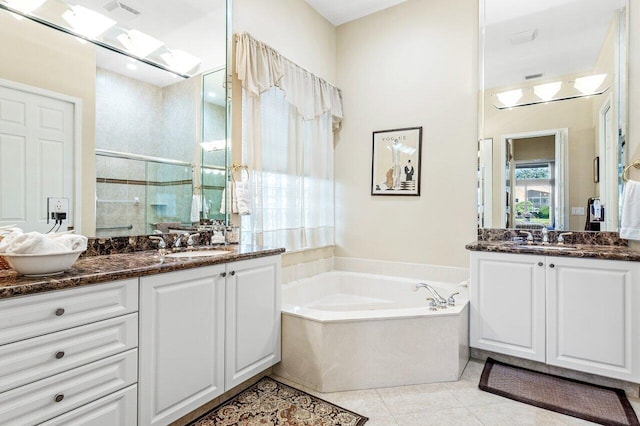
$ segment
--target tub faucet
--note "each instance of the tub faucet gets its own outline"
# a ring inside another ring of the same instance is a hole
[[[415,287],[415,291],[416,291],[420,288],[424,288],[431,293],[435,302],[437,302],[437,305],[441,308],[445,308],[447,305],[447,300],[440,295],[430,284],[422,283],[418,283]]]

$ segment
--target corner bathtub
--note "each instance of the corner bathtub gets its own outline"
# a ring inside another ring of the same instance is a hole
[[[320,392],[329,392],[458,380],[469,358],[468,335],[468,290],[464,285],[357,273],[333,271],[283,285],[282,298],[282,361],[274,370],[276,374]],[[445,299],[453,292],[461,292],[456,298],[456,305],[435,311],[429,310],[426,298],[430,297],[425,290],[413,291],[418,282],[430,283]]]

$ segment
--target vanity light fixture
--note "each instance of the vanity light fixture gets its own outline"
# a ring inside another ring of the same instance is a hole
[[[504,91],[506,92],[497,93],[496,95],[500,102],[506,107],[508,107],[516,105],[518,101],[522,98],[523,94],[523,89],[514,89],[516,90]]]
[[[551,100],[560,90],[562,86],[562,81],[553,82],[537,85],[533,87],[534,94],[543,101],[547,102]]]
[[[184,74],[192,70],[200,64],[201,62],[200,58],[198,58],[184,51],[180,50],[175,50],[167,49],[168,51],[159,56],[163,59],[162,60],[174,71]]]
[[[143,58],[152,53],[165,44],[163,42],[149,35],[135,29],[131,29],[121,34],[116,37],[118,41],[122,44],[127,51],[138,57]]]
[[[37,9],[44,4],[48,0],[5,0],[8,6],[23,13],[28,14],[32,13],[33,11]]]
[[[77,33],[90,39],[95,39],[117,23],[113,20],[97,12],[79,5],[75,5],[69,10],[65,11],[62,15],[63,18]]]
[[[596,91],[604,81],[608,74],[598,74],[596,75],[586,76],[584,77],[576,78],[574,83],[574,87],[578,90],[584,95],[594,94]]]

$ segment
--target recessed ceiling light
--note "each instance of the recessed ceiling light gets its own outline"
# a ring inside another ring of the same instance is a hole
[[[127,51],[138,57],[143,58],[154,52],[159,48],[165,44],[162,41],[158,40],[153,37],[135,29],[132,29],[121,34],[116,37],[119,42],[124,46]]]
[[[516,105],[518,101],[522,98],[523,94],[522,88],[503,92],[496,94],[501,103],[506,106],[509,107]]]
[[[596,92],[607,76],[607,74],[599,74],[595,75],[587,76],[584,77],[576,78],[574,83],[574,87],[578,90],[584,95],[592,94]]]
[[[66,11],[62,14],[63,19],[78,33],[90,39],[94,39],[116,24],[117,22],[97,12],[79,5],[71,6],[71,9]]]
[[[126,66],[126,68],[133,71],[137,70],[137,66],[133,63],[127,63]]]
[[[537,85],[533,87],[534,93],[542,100],[546,102],[549,101],[558,93],[562,86],[562,82],[558,81],[558,82],[547,83],[545,84]]]

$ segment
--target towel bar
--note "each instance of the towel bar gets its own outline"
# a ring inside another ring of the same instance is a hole
[[[640,160],[637,160],[623,168],[622,179],[626,183],[629,179],[628,174],[631,168],[633,168],[640,169]]]

